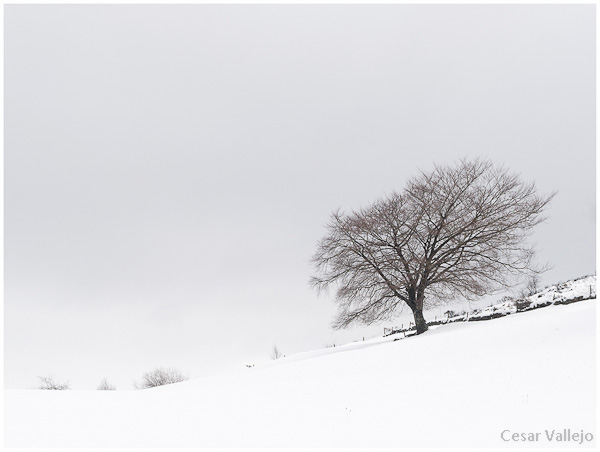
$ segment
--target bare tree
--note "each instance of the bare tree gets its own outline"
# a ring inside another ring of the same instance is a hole
[[[273,345],[273,346],[270,357],[274,360],[276,360],[282,357],[282,353],[279,350],[276,345]]]
[[[134,382],[134,386],[138,389],[145,389],[165,385],[181,382],[189,379],[189,377],[183,374],[179,370],[172,368],[166,368],[160,367],[145,373],[140,384]]]
[[[319,291],[336,286],[336,301],[341,309],[333,327],[342,328],[355,322],[368,324],[389,319],[398,314],[405,304],[412,310],[418,335],[428,329],[422,310],[457,298],[472,299],[508,288],[523,277],[529,277],[544,270],[533,263],[534,249],[525,242],[533,227],[546,219],[541,215],[555,194],[539,195],[534,183],[526,183],[517,175],[484,159],[464,160],[453,166],[435,166],[431,172],[423,172],[409,181],[402,193],[394,192],[368,207],[346,214],[337,211],[332,214],[325,237],[319,242],[312,260],[317,270],[310,283]]]
[[[36,377],[40,380],[40,384],[37,389],[46,390],[70,390],[70,382],[66,381],[67,382],[60,382],[56,381],[54,377],[50,375],[46,376],[40,376]]]
[[[540,287],[540,278],[538,274],[533,274],[529,279],[520,294],[521,298],[524,298],[535,294],[540,291],[539,285]]]
[[[114,385],[110,384],[106,378],[104,378],[99,385],[98,384],[97,390],[116,390],[116,388]]]

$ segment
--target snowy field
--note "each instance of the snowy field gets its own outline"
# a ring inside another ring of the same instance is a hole
[[[241,369],[235,372],[147,390],[84,391],[5,390],[5,447],[362,447],[578,447],[595,446],[595,299],[566,305],[557,305],[483,322],[456,323],[435,327],[421,336],[394,341],[394,336],[290,356],[262,366]],[[563,432],[567,428],[572,433],[593,433],[594,441],[582,443],[548,440],[545,432]],[[506,438],[515,433],[540,433],[538,441],[503,441],[501,434]]]
[[[553,304],[567,304],[573,300],[595,298],[596,296],[596,275],[589,275],[583,277],[549,286],[531,296],[526,297],[520,301],[525,304],[524,310],[534,309]],[[516,307],[513,301],[507,301],[483,309],[470,317],[484,317],[489,315],[498,313],[509,314],[516,312]]]

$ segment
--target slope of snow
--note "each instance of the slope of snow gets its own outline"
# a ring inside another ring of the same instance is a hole
[[[521,305],[520,311],[524,311],[555,304],[563,304],[568,301],[596,298],[596,275],[590,275],[549,286],[534,294],[521,299],[512,299],[495,304],[475,311],[467,315],[457,316],[449,319],[449,321],[475,320],[494,316],[509,315],[517,312],[517,303]]]
[[[575,447],[594,446],[595,441],[582,444],[548,441],[543,432],[549,430],[595,433],[595,299],[567,305],[558,305],[484,322],[456,323],[435,327],[421,336],[395,341],[393,336],[287,357],[266,365],[149,390],[74,391],[5,390],[5,447],[316,447]],[[500,435],[506,429],[512,433],[541,432],[539,442],[504,442]]]
[[[527,298],[528,301],[532,302],[532,306],[550,303],[554,303],[559,304],[565,301],[580,298],[584,299],[596,297],[596,275],[591,275],[550,286],[538,293]]]

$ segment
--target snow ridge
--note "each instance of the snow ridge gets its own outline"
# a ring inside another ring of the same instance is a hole
[[[520,298],[504,297],[500,302],[484,308],[458,314],[452,311],[447,311],[447,319],[428,322],[429,326],[458,322],[489,320],[508,315],[532,310],[552,305],[568,304],[584,300],[596,299],[596,275],[587,275],[549,286],[534,294]],[[388,336],[393,334],[413,332],[416,328],[412,326],[408,328],[393,328],[383,336]]]

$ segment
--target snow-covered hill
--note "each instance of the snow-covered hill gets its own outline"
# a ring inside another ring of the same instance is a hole
[[[565,305],[557,305],[483,322],[467,322],[436,326],[421,336],[394,341],[394,336],[290,356],[262,366],[241,369],[235,372],[148,390],[78,391],[5,390],[5,446],[10,447],[267,447],[271,446],[290,447],[503,447],[520,446],[543,447],[581,447],[595,445],[595,299]],[[580,432],[594,439],[578,445]],[[536,441],[521,441],[526,438],[528,433],[539,433]]]
[[[527,311],[556,304],[567,304],[588,299],[596,298],[596,275],[589,275],[549,286],[534,294],[520,298],[510,297],[505,297],[499,302],[483,308],[457,313],[450,310],[444,314],[448,316],[440,320],[429,321],[427,325],[437,325],[458,322],[489,320],[508,315]],[[414,333],[415,328],[412,322],[405,328],[384,328],[384,335],[387,336],[395,334],[404,333],[402,337]]]
[[[534,294],[523,298],[510,299],[470,313],[466,316],[466,320],[473,320],[486,319],[495,316],[507,315],[539,308],[555,304],[568,304],[586,299],[596,298],[596,275],[589,275],[583,277],[549,286]],[[450,320],[456,320],[456,318]]]

